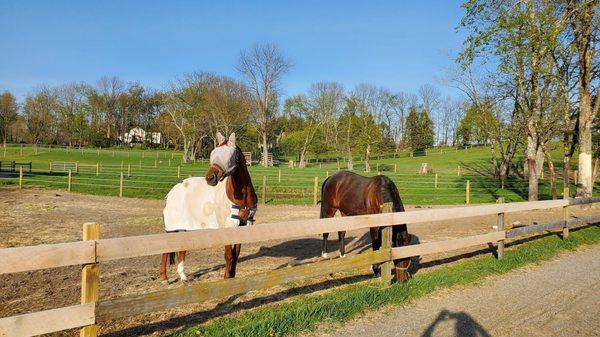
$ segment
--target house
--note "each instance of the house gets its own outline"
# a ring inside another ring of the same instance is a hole
[[[125,144],[140,143],[148,142],[152,144],[160,144],[162,136],[160,132],[147,132],[139,127],[135,127],[121,137],[118,138]]]

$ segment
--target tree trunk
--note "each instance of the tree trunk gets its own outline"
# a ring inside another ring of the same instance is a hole
[[[300,157],[298,165],[299,168],[305,168],[306,166],[306,162],[305,158],[306,154],[306,149],[303,149],[300,154]]]
[[[528,201],[534,201],[538,200],[538,176],[536,170],[537,142],[530,136],[528,136],[527,141],[527,147],[526,152],[528,173],[529,179],[529,186]]]
[[[262,138],[263,156],[263,165],[264,167],[268,167],[268,153],[267,140],[267,136],[266,131],[262,133]]]
[[[542,174],[544,164],[545,154],[542,148],[543,147],[538,147],[536,155],[536,171],[538,179],[540,179],[541,178],[543,173]]]
[[[548,163],[548,165],[550,173],[550,186],[552,198],[554,200],[557,200],[556,181],[555,167],[549,150],[544,149],[545,156]]]

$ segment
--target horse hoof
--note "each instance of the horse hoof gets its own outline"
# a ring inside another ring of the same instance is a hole
[[[321,257],[322,255],[322,258],[327,259],[328,257],[328,253],[322,253]]]
[[[342,258],[346,256],[345,254],[340,254],[340,256],[338,257]]]

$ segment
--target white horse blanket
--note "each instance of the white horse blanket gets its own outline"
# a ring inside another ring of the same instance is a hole
[[[220,182],[215,186],[209,186],[204,177],[193,177],[184,180],[173,187],[166,197],[166,205],[163,211],[164,222],[166,231],[189,230],[212,229],[235,227],[239,225],[239,220],[231,219],[232,211],[237,215],[237,210],[232,208],[232,203],[227,196],[226,192],[227,178]]]

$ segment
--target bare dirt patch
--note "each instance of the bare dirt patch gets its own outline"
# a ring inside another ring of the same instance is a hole
[[[101,237],[106,238],[159,233],[163,233],[162,216],[163,200],[148,200],[74,194],[61,191],[0,189],[0,248],[81,240],[82,223],[97,222],[101,224]],[[187,325],[201,323],[215,317],[287,299],[297,294],[321,291],[349,282],[359,282],[370,277],[369,271],[365,269],[351,274],[335,275],[335,278],[324,277],[301,283],[204,303],[153,314],[110,322],[101,326],[101,333],[109,336],[162,335]],[[69,267],[0,276],[0,317],[76,304],[80,297],[80,266]],[[287,241],[273,241],[243,245],[237,276],[241,277],[312,259],[318,259],[321,247],[321,237],[316,235]],[[108,262],[101,265],[101,281],[100,298],[105,299],[164,289],[158,278],[159,256],[146,257]],[[424,242],[441,240],[489,232],[496,221],[495,215],[444,222],[409,225],[409,230],[416,241]],[[223,247],[191,252],[186,260],[186,271],[195,277],[194,283],[221,278],[224,271]],[[318,207],[308,206],[259,206],[257,224],[287,220],[318,218]],[[421,269],[435,268],[440,264],[482,253],[488,253],[488,248],[481,246],[472,249],[423,257],[420,262]],[[561,210],[544,210],[506,215],[508,221],[520,221],[525,224],[560,219]],[[355,253],[368,248],[369,240],[366,230],[347,233],[347,251]],[[574,210],[572,214],[581,215],[600,212],[592,208]],[[337,249],[337,236],[333,234],[330,248]],[[182,283],[176,282],[167,287],[179,287]],[[54,335],[72,335],[72,331]],[[175,271],[171,268],[170,276],[175,278]],[[408,211],[421,208],[409,207]]]

